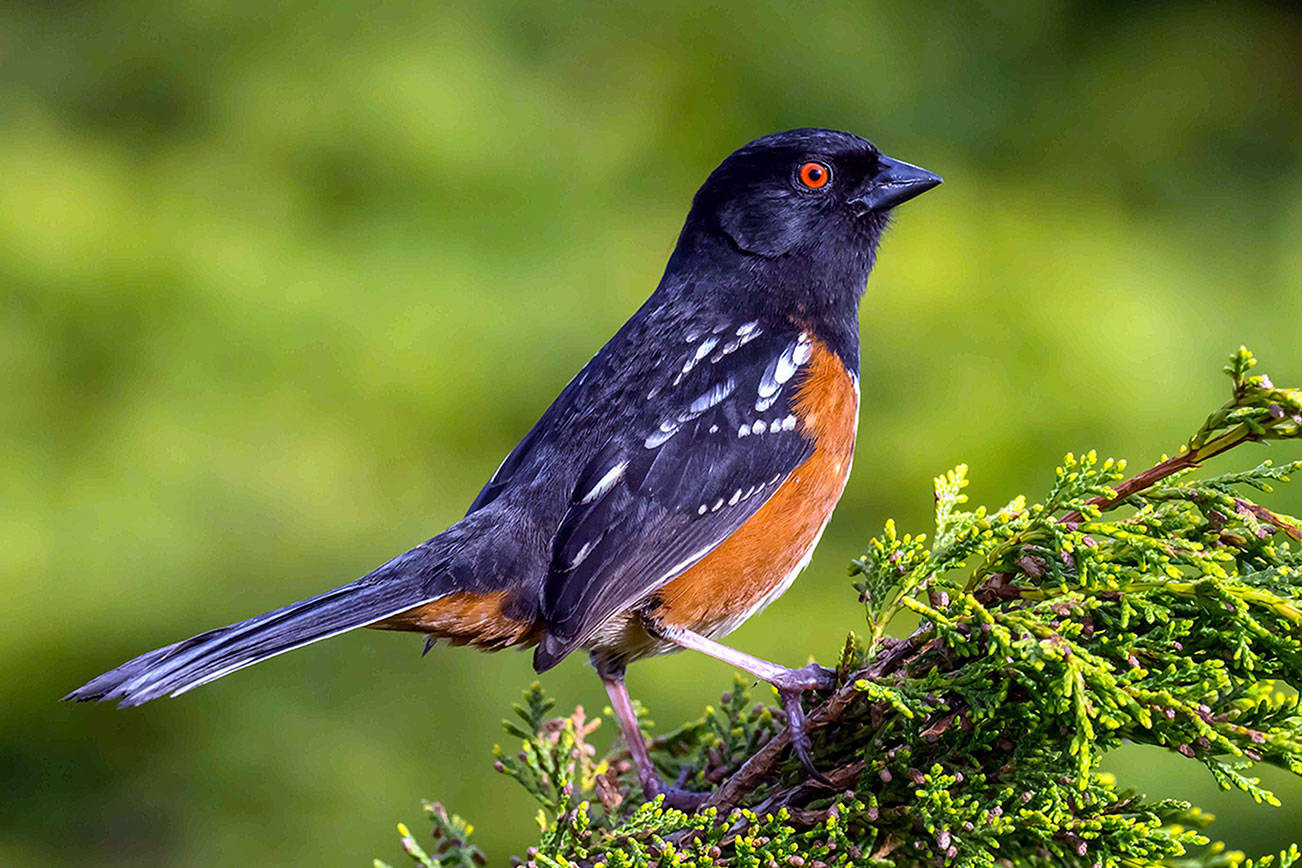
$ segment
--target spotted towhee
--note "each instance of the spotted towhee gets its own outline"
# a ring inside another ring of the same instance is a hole
[[[411,631],[487,649],[532,645],[534,668],[544,672],[576,649],[585,649],[604,682],[648,796],[665,790],[650,762],[624,683],[625,665],[634,660],[683,648],[705,652],[773,684],[784,699],[797,753],[812,773],[800,699],[804,690],[827,686],[832,673],[814,665],[793,671],[715,642],[779,597],[806,563],[846,485],[856,437],[858,402],[858,306],[891,208],[941,183],[937,175],[883,155],[872,143],[848,133],[803,128],[759,138],[729,156],[699,189],[659,286],[649,299],[567,386],[489,480],[462,521],[349,584],[271,612],[146,653],[92,680],[65,698],[118,701],[125,707],[180,693],[275,655],[361,626]]]

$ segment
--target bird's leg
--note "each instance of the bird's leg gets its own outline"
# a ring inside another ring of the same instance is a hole
[[[828,786],[833,786],[814,764],[811,756],[812,743],[805,729],[805,715],[802,703],[802,694],[812,689],[829,690],[836,686],[836,676],[834,671],[813,663],[799,669],[790,669],[721,644],[693,631],[648,621],[644,626],[652,635],[687,649],[695,650],[725,662],[771,684],[777,690],[787,716],[788,726],[792,748],[802,765],[812,778]]]
[[[651,761],[645,740],[631,702],[622,671],[614,675],[599,671],[609,697],[614,714],[634,761],[645,796],[649,800],[659,794],[662,788],[662,783]]]
[[[664,785],[650,758],[646,742],[638,721],[625,683],[623,665],[615,665],[594,659],[594,663],[608,694],[613,711],[636,767],[645,798],[650,801],[658,795],[664,795],[666,806],[686,811],[693,811],[704,801],[706,794],[692,792]]]

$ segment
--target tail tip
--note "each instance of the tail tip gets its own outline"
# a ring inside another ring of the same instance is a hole
[[[59,702],[101,702],[109,699],[109,691],[97,685],[98,677],[60,697]]]
[[[97,677],[62,696],[58,701],[83,703],[98,702],[115,702],[118,709],[137,706],[155,697],[144,691],[133,691],[128,688],[125,679],[119,677],[108,678],[117,674],[116,670]]]

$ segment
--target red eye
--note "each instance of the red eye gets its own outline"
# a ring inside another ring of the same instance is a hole
[[[830,181],[831,171],[829,167],[823,163],[810,161],[801,165],[798,171],[798,178],[803,185],[811,189],[819,189],[823,187]]]

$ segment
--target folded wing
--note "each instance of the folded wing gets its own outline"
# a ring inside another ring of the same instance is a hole
[[[688,342],[682,364],[663,372],[664,381],[648,384],[645,412],[636,426],[613,437],[592,457],[581,474],[556,538],[550,570],[543,589],[542,611],[547,631],[534,656],[538,671],[554,665],[614,614],[627,609],[697,562],[741,527],[815,449],[793,407],[802,372],[812,353],[811,338],[795,329],[765,330],[752,321],[724,326]]]

